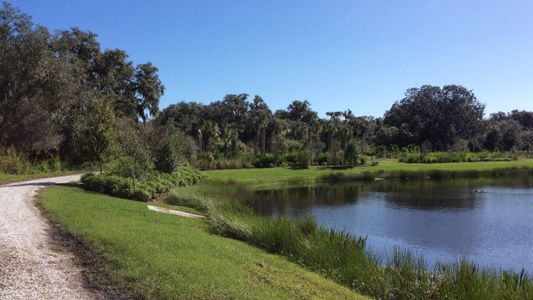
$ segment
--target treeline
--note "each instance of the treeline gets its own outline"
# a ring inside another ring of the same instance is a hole
[[[131,173],[155,165],[168,154],[202,168],[244,167],[253,165],[261,167],[285,164],[304,167],[310,164],[349,165],[362,164],[368,155],[389,156],[403,150],[426,153],[434,151],[529,151],[533,142],[533,112],[519,111],[492,114],[488,119],[484,119],[484,107],[470,90],[458,85],[439,87],[428,85],[407,90],[404,98],[398,101],[381,117],[356,116],[351,110],[328,112],[326,118],[319,117],[308,101],[293,101],[286,109],[273,111],[260,96],[251,97],[247,94],[232,94],[212,103],[180,102],[159,111],[159,101],[164,91],[157,68],[150,63],[134,65],[123,50],[102,50],[95,34],[74,28],[51,33],[47,28],[33,24],[31,18],[5,2],[0,13],[0,153],[16,153],[32,161],[54,158],[72,165],[95,162],[101,165],[110,161]]]
[[[327,118],[320,118],[307,101],[294,101],[284,110],[272,111],[260,96],[255,96],[250,102],[247,94],[225,96],[223,100],[207,104],[183,102],[169,106],[161,112],[154,122],[155,127],[176,128],[190,138],[190,148],[204,162],[214,161],[253,154],[256,158],[251,161],[260,165],[265,162],[278,163],[284,154],[290,164],[292,155],[304,152],[316,164],[342,165],[363,163],[366,155],[390,156],[405,152],[419,152],[426,153],[437,151],[478,152],[485,150],[492,151],[528,151],[533,143],[533,112],[520,111],[492,114],[488,119],[484,119],[484,107],[476,98],[472,91],[456,84],[442,87],[428,86],[409,89],[403,99],[393,104],[390,110],[381,118],[354,115],[351,110],[326,113]]]
[[[101,161],[116,149],[114,141],[131,130],[140,122],[145,123],[159,111],[159,100],[164,91],[164,85],[159,81],[157,68],[150,63],[134,65],[128,58],[127,53],[118,49],[102,50],[95,34],[74,28],[52,33],[45,27],[33,24],[30,17],[4,1],[0,11],[0,153],[8,153],[12,159],[15,151],[33,162],[59,156],[62,161],[77,165],[87,162]],[[22,168],[15,163],[6,167]],[[128,141],[120,141],[123,145]]]

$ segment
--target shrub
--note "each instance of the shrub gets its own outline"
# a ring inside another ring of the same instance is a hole
[[[248,157],[226,158],[222,157],[217,159],[214,155],[210,154],[208,155],[204,155],[199,158],[195,166],[202,170],[225,169],[231,169],[252,168],[253,166]]]
[[[410,152],[404,152],[400,154],[399,159],[400,162],[411,163],[440,163],[463,162],[492,161],[507,161],[520,158],[518,153],[490,152],[481,152],[477,153],[456,151],[454,152],[434,152],[430,153]]]
[[[312,162],[313,160],[313,153],[309,151],[297,151],[299,152],[294,152],[289,154],[286,156],[286,160],[289,165],[294,168],[305,169],[307,169]]]
[[[176,170],[177,166],[176,154],[170,143],[167,142],[161,147],[157,153],[156,161],[155,164],[156,168],[159,172],[168,173],[172,173]]]
[[[329,160],[329,153],[325,152],[321,152],[316,159],[317,164],[320,165],[327,165],[327,164]]]
[[[353,165],[358,164],[360,159],[358,150],[355,144],[354,143],[350,143],[344,153],[344,162],[347,164]]]
[[[340,150],[336,151],[330,151],[328,155],[328,164],[332,166],[340,166],[344,164],[344,151]]]
[[[159,194],[164,193],[178,186],[185,186],[195,184],[206,178],[199,171],[187,166],[181,166],[173,173],[168,173],[152,172],[148,174],[142,180],[136,181],[132,179],[115,175],[96,175],[91,173],[83,175],[81,179],[85,189],[107,194],[115,196],[140,201],[148,201]]]
[[[0,157],[0,171],[10,174],[19,174],[23,173],[27,171],[29,166],[25,158],[21,155],[15,150],[15,149],[11,148],[7,150],[6,154]]]
[[[253,162],[253,166],[257,168],[268,168],[277,166],[281,166],[282,160],[279,155],[270,153],[265,153],[260,155],[256,156]]]

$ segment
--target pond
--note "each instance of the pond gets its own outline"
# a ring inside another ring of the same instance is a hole
[[[367,237],[367,244],[373,252],[383,257],[388,256],[395,247],[408,250],[423,257],[430,268],[437,262],[451,262],[464,257],[482,266],[487,267],[520,270],[524,268],[531,274],[533,270],[533,178],[526,175],[520,177],[443,180],[387,181],[341,183],[323,183],[311,186],[245,193],[246,200],[258,213],[269,216],[280,215],[292,217],[308,214],[314,216],[318,223],[329,228],[342,229],[358,236]]]

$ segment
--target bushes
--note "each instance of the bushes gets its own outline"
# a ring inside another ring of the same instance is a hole
[[[96,175],[91,173],[83,175],[81,180],[85,189],[120,197],[140,201],[148,201],[160,194],[166,192],[175,187],[191,185],[199,182],[205,178],[200,172],[190,167],[179,167],[173,174],[155,172],[149,173],[143,180],[135,181],[134,179],[113,175]]]
[[[290,166],[294,168],[305,169],[306,169],[310,166],[313,161],[314,157],[313,153],[309,151],[297,151],[299,152],[294,152],[286,155],[285,159],[289,165]]]
[[[35,162],[31,162],[27,157],[20,154],[12,148],[8,149],[4,155],[0,155],[0,172],[8,174],[34,174],[52,172],[57,172],[62,170],[62,164],[58,157],[53,157],[48,159],[42,160],[36,160]]]
[[[0,156],[0,171],[9,174],[20,174],[25,173],[28,168],[28,164],[25,158],[17,153],[14,149],[9,149],[5,155]]]
[[[156,159],[155,164],[157,170],[164,173],[172,173],[176,170],[178,162],[177,161],[175,152],[170,143],[167,142],[158,150]]]
[[[481,152],[477,153],[469,152],[456,151],[454,152],[434,152],[430,153],[414,152],[404,152],[399,155],[399,161],[407,163],[440,163],[463,162],[493,161],[509,161],[518,159],[518,153],[492,152]]]
[[[253,162],[253,166],[257,168],[265,168],[276,167],[281,165],[283,161],[281,157],[279,155],[270,153],[266,153],[256,156]]]
[[[215,155],[209,153],[201,156],[198,159],[194,164],[194,166],[202,170],[230,169],[252,168],[253,166],[249,159],[247,157],[233,158],[215,157]]]

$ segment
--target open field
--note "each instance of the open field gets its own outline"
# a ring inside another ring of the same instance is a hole
[[[235,240],[222,237],[209,233],[207,224],[202,220],[176,217],[149,211],[145,204],[84,191],[75,187],[55,186],[44,190],[41,195],[43,208],[52,219],[95,252],[97,257],[98,265],[111,286],[123,291],[129,291],[132,296],[144,298],[194,298],[209,299],[232,298],[273,299],[299,298],[336,299],[362,299],[365,298],[331,281],[325,279],[279,257]]]
[[[435,163],[431,164],[417,163],[401,163],[394,160],[380,160],[378,166],[364,166],[345,169],[341,169],[314,167],[307,169],[274,168],[254,169],[238,169],[206,171],[203,173],[208,175],[210,180],[215,181],[237,181],[255,189],[274,188],[284,182],[308,182],[327,177],[333,174],[342,174],[356,178],[359,176],[362,178],[366,176],[376,177],[392,175],[393,177],[396,175],[430,175],[435,172],[442,174],[448,173],[459,176],[473,172],[485,173],[488,174],[503,171],[508,171],[533,170],[533,159],[526,159],[522,160],[498,162],[476,162],[454,163]]]

